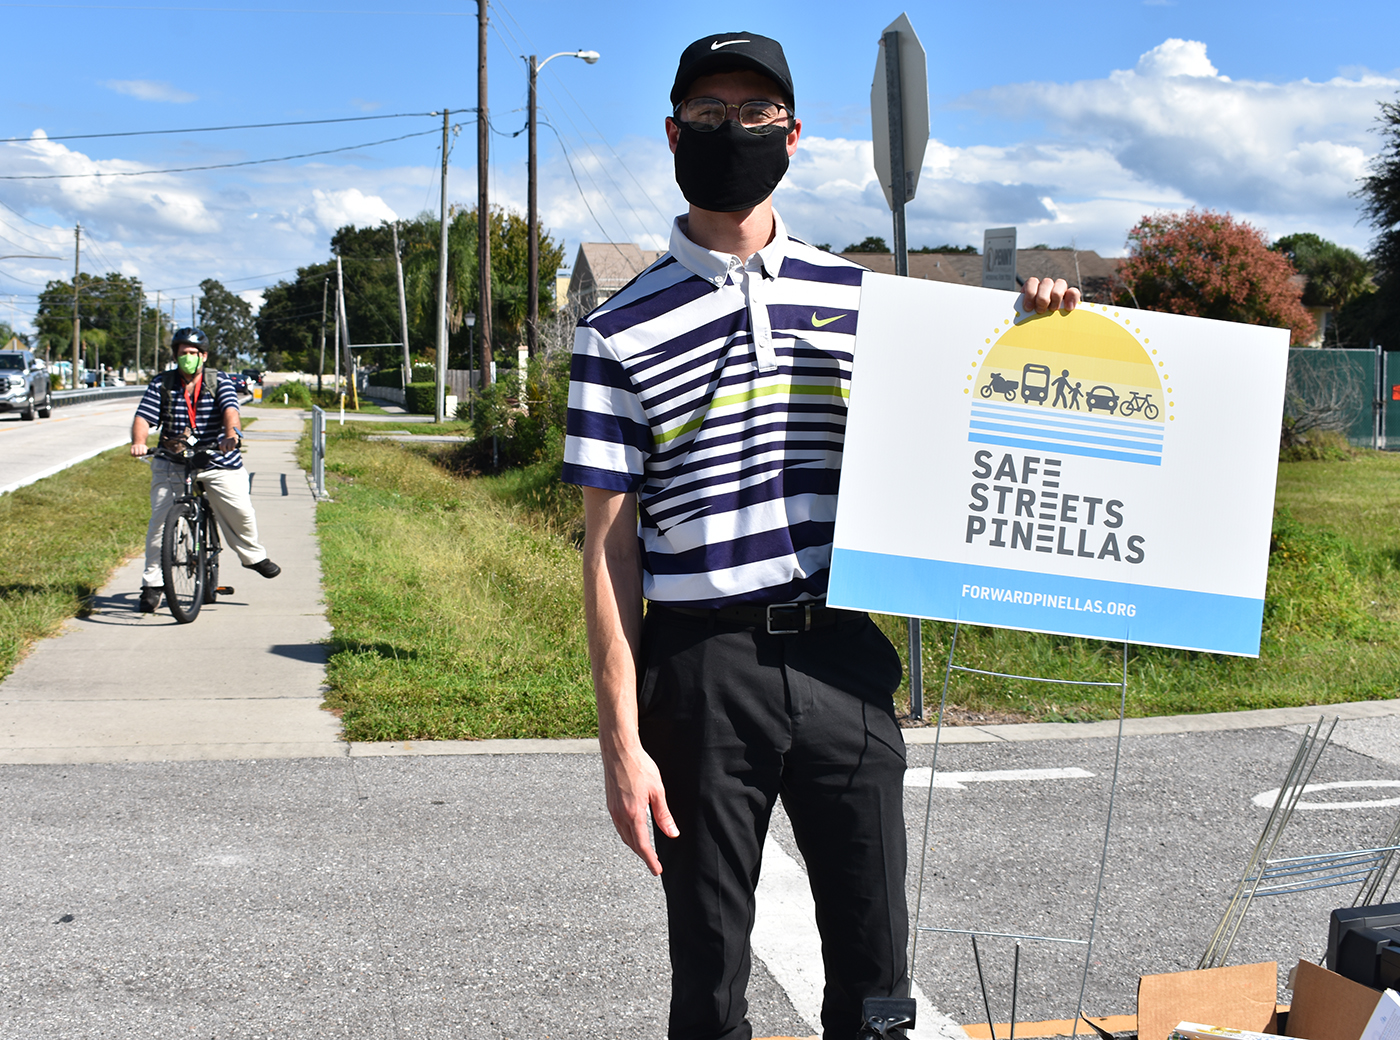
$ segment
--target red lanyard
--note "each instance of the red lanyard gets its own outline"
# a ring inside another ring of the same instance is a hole
[[[196,406],[194,402],[198,399],[202,389],[202,369],[194,380],[185,386],[185,402],[187,407],[190,423],[190,429],[194,432],[196,425]],[[193,389],[193,396],[190,395]]]

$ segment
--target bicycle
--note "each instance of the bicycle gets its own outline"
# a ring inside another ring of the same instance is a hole
[[[201,483],[196,478],[197,471],[209,465],[210,453],[201,451],[174,452],[162,447],[155,450],[153,456],[183,466],[185,491],[171,506],[164,525],[161,558],[166,600],[176,621],[183,624],[194,621],[204,604],[214,604],[218,594],[231,595],[235,589],[218,585],[221,544],[217,523]]]
[[[1130,416],[1139,409],[1148,420],[1154,420],[1160,415],[1158,406],[1150,401],[1151,394],[1141,394],[1133,391],[1129,400],[1122,402],[1118,410],[1120,415]]]

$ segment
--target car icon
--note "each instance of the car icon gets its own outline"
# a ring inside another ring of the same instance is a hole
[[[1096,385],[1087,393],[1086,400],[1089,413],[1101,409],[1113,415],[1118,405],[1119,398],[1113,388],[1105,385]]]

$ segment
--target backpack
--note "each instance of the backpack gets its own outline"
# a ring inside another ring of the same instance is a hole
[[[177,388],[183,398],[183,390],[179,369],[168,369],[157,376],[161,395],[160,418],[160,441],[164,447],[169,440],[174,447],[176,430],[182,430],[188,425],[186,414],[177,415],[174,410],[173,403]],[[203,370],[204,380],[200,393],[209,393],[215,397],[217,404],[217,389],[220,372],[207,366]],[[183,449],[185,445],[179,444],[177,450]]]

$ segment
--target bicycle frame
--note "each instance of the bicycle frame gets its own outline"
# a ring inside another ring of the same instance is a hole
[[[173,616],[181,623],[193,622],[203,604],[214,602],[218,591],[218,559],[221,549],[216,520],[196,473],[208,465],[209,455],[205,452],[176,453],[159,447],[153,456],[183,467],[184,492],[171,504],[163,532],[162,561],[166,598]]]

